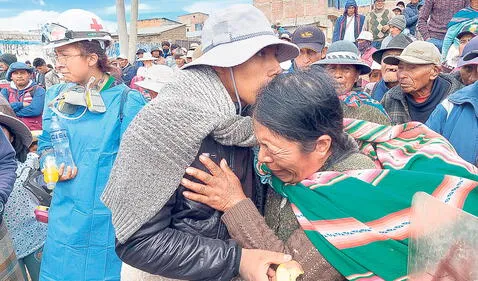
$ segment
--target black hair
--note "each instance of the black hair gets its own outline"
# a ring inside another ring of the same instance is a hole
[[[169,47],[170,47],[171,44],[167,41],[163,41],[161,44],[161,46],[165,46],[165,45]]]
[[[332,147],[345,147],[346,137],[343,131],[343,111],[331,78],[322,68],[316,68],[305,71],[299,71],[289,74],[283,74],[278,76],[262,90],[257,99],[253,114],[253,119],[278,135],[302,145],[303,152],[310,152],[315,149],[317,138],[323,135],[329,135],[332,140]]]
[[[21,162],[25,162],[27,158],[27,154],[29,153],[29,148],[22,143],[21,139],[16,136],[10,128],[4,125],[0,125],[4,128],[8,130],[9,134],[13,137],[12,146],[14,149],[16,154],[15,156],[17,160]]]
[[[96,54],[98,57],[97,67],[104,73],[109,73],[113,75],[117,79],[121,79],[121,77],[116,77],[114,74],[115,72],[112,66],[109,64],[105,49],[109,47],[109,42],[105,42],[103,46],[98,40],[93,40],[91,41],[87,40],[83,40],[76,43],[84,55],[92,54]]]
[[[36,67],[34,68],[39,67],[45,65],[46,65],[46,63],[44,59],[40,58],[35,58],[33,61],[33,67]]]
[[[49,64],[47,64],[47,67],[51,69],[55,68],[52,66],[54,65]]]

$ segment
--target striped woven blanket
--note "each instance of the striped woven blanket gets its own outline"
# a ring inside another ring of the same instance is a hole
[[[407,280],[407,262],[409,229],[410,223],[409,216],[412,198],[416,192],[423,191],[448,204],[474,214],[478,214],[478,183],[477,168],[458,157],[455,151],[448,141],[419,122],[412,122],[394,126],[385,126],[359,120],[344,119],[345,131],[358,141],[362,152],[368,155],[375,161],[377,168],[370,170],[354,170],[343,172],[318,172],[296,185],[285,184],[271,174],[265,165],[257,163],[256,167],[263,181],[268,183],[281,195],[288,198],[300,224],[308,237],[321,254],[343,275],[349,280]]]

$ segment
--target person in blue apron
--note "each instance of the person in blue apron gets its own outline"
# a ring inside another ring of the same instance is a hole
[[[120,280],[121,262],[115,252],[115,235],[111,219],[111,213],[99,199],[106,184],[120,145],[122,135],[129,123],[147,102],[139,92],[132,90],[110,74],[105,50],[111,43],[110,34],[104,31],[104,25],[101,19],[94,14],[83,10],[74,9],[63,12],[56,23],[45,24],[42,28],[42,40],[46,47],[53,50],[57,67],[67,83],[58,84],[48,89],[46,94],[43,121],[43,132],[39,139],[39,153],[42,161],[55,151],[50,136],[52,117],[56,115],[61,128],[66,129],[74,165],[65,167],[62,163],[58,163],[61,177],[54,190],[49,216],[49,225],[40,274],[40,281],[91,281]]]

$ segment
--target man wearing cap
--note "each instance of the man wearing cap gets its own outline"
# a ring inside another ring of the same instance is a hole
[[[379,82],[375,84],[371,91],[371,97],[380,102],[387,91],[394,87],[398,85],[398,77],[397,73],[398,67],[395,65],[391,65],[384,62],[383,58],[390,56],[396,56],[400,55],[403,50],[413,41],[404,34],[400,34],[391,40],[387,48],[383,48],[375,52],[372,56],[374,62],[380,64],[381,70],[381,78]]]
[[[381,48],[386,48],[391,40],[398,35],[402,33],[402,32],[405,28],[406,24],[405,22],[405,18],[403,15],[400,15],[396,16],[391,19],[390,20],[388,24],[389,28],[389,35],[383,39],[381,46]]]
[[[293,60],[291,69],[288,71],[303,70],[309,68],[312,63],[316,62],[322,59],[325,55],[323,50],[325,43],[325,34],[321,30],[316,27],[312,26],[302,26],[297,28],[292,35],[292,43],[296,44],[300,49],[300,55]]]
[[[30,130],[42,130],[42,114],[44,105],[45,93],[45,89],[36,84],[31,78],[31,74],[33,73],[33,68],[29,67],[24,63],[20,62],[16,62],[11,64],[7,72],[6,80],[11,82],[8,87],[1,90],[1,94],[7,99],[18,118],[25,123]]]
[[[441,103],[437,107],[432,113],[426,123],[427,126],[447,138],[461,157],[473,165],[478,166],[478,98],[478,37],[476,37],[468,44],[473,44],[473,49],[468,52],[463,56],[458,65],[462,68],[470,68],[470,82],[473,83],[468,86],[463,88],[452,94]]]
[[[205,23],[202,32],[202,56],[185,65],[172,82],[163,87],[157,96],[138,114],[124,134],[119,152],[102,200],[111,211],[117,239],[116,252],[123,261],[133,267],[151,274],[183,280],[230,280],[239,274],[247,280],[268,280],[266,274],[270,264],[287,262],[291,258],[281,253],[244,248],[230,238],[227,227],[221,220],[222,212],[191,200],[212,190],[201,190],[196,193],[186,192],[184,185],[191,178],[184,173],[189,166],[207,171],[203,164],[207,158],[231,167],[240,180],[246,194],[254,200],[259,186],[254,174],[252,147],[255,143],[250,116],[246,116],[248,105],[254,104],[259,91],[281,72],[279,62],[294,59],[299,53],[299,49],[293,44],[279,39],[272,30],[266,16],[254,6],[244,4],[231,6],[211,14]],[[236,202],[227,202],[227,207],[240,208]]]
[[[17,62],[17,59],[15,55],[7,53],[0,55],[0,80],[6,79],[6,75],[9,67],[12,63]]]
[[[365,16],[358,14],[358,8],[357,4],[355,0],[347,0],[345,7],[344,13],[337,20],[334,27],[333,34],[332,42],[340,40],[345,40],[355,42],[357,38],[362,30],[365,19]]]
[[[478,59],[472,57],[472,53],[478,51],[478,36],[476,36],[464,47],[463,52],[465,56],[461,56],[457,65],[459,76],[458,80],[460,80],[465,86],[473,84],[478,79],[477,74],[477,70],[476,66],[478,63]],[[471,59],[466,61],[463,59],[468,53]]]
[[[389,115],[393,124],[400,124],[411,121],[416,121],[425,123],[431,113],[442,100],[462,87],[461,83],[450,75],[440,74],[440,54],[437,48],[431,43],[423,41],[415,41],[406,47],[399,56],[389,56],[384,58],[385,63],[394,65],[398,65],[398,74],[399,84],[387,92],[381,101],[385,109]]]
[[[456,38],[458,41],[457,43],[453,43],[447,51],[447,53],[442,53],[442,59],[445,58],[444,65],[449,68],[452,69],[456,67],[458,62],[463,54],[464,47],[475,37],[478,32],[478,18],[476,21],[466,25],[462,28],[460,33],[457,34]],[[450,28],[448,33],[447,31],[447,37],[451,30]],[[445,46],[443,50],[445,52]]]
[[[374,47],[378,49],[381,47],[382,40],[388,35],[389,29],[388,22],[393,16],[393,12],[385,8],[385,0],[374,0],[373,10],[368,13],[365,19],[365,23],[363,29],[364,30],[372,32],[374,41],[373,42]]]
[[[157,58],[158,58],[162,57],[163,53],[162,49],[158,48],[160,47],[154,46],[156,47],[152,47],[151,52],[150,52],[152,56],[152,57]]]
[[[395,15],[395,16],[402,15],[403,13],[403,8],[399,6],[396,6],[396,7],[392,9],[392,10]]]
[[[123,82],[127,85],[130,85],[131,81],[136,75],[138,68],[137,68],[129,63],[127,56],[123,54],[122,54],[116,58],[121,69]]]
[[[143,66],[144,65],[142,61],[138,60],[141,59],[143,57],[146,52],[145,50],[140,48],[140,49],[137,50],[136,55],[135,67],[137,67],[138,68]]]
[[[406,27],[409,31],[410,35],[415,36],[416,36],[416,27],[418,19],[419,11],[420,6],[422,5],[420,0],[410,0],[410,3],[407,4],[405,9],[404,10],[403,15],[405,16],[406,26]]]
[[[420,11],[417,23],[417,28],[424,40],[432,43],[441,51],[443,44],[443,40],[447,30],[447,25],[455,13],[464,8],[469,4],[469,0],[426,0],[420,10]]]

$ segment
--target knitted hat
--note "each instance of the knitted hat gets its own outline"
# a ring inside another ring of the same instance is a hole
[[[403,34],[399,34],[390,41],[386,48],[381,49],[374,52],[372,55],[373,60],[378,63],[381,64],[383,55],[386,51],[393,50],[403,50],[412,42],[413,42],[411,38]]]
[[[401,30],[404,30],[406,26],[406,24],[405,17],[402,15],[398,15],[389,20],[388,25],[392,27],[393,26]]]
[[[351,65],[355,65],[358,69],[361,75],[367,74],[372,70],[368,65],[361,61],[358,50],[354,43],[344,40],[338,40],[340,41],[333,42],[328,49],[325,59],[317,61],[312,65],[327,65],[332,64]]]
[[[9,66],[13,63],[16,62],[17,62],[17,57],[13,54],[5,53],[0,56],[0,62],[3,62]]]
[[[8,70],[6,75],[6,79],[7,81],[11,81],[11,77],[12,73],[18,70],[25,70],[30,73],[33,73],[33,68],[22,62],[15,62],[11,64]]]

